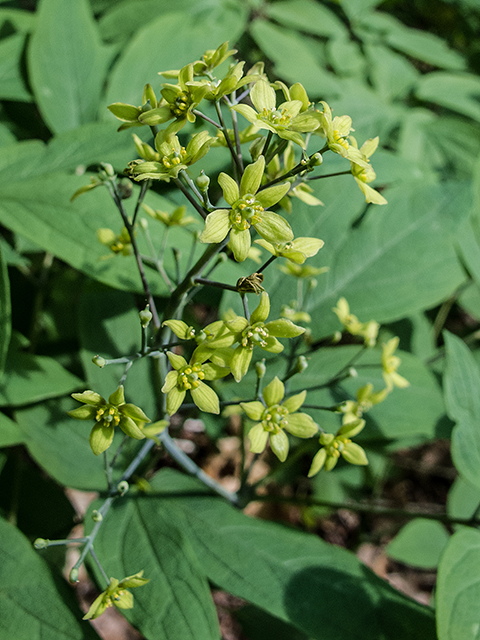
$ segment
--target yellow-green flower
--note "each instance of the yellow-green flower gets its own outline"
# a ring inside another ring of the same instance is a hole
[[[342,421],[342,425],[355,422],[362,417],[363,413],[369,410],[373,406],[385,400],[389,392],[389,388],[374,392],[373,384],[369,383],[357,390],[356,397],[356,401],[352,400],[347,400],[339,407],[339,411],[343,414]]]
[[[266,210],[281,200],[291,186],[288,182],[270,187],[260,191],[259,190],[265,167],[265,158],[261,155],[256,162],[249,165],[245,170],[240,183],[240,188],[230,176],[224,173],[220,174],[218,181],[223,191],[224,197],[232,209],[218,209],[207,216],[204,230],[200,237],[200,241],[206,243],[219,243],[230,233],[229,246],[232,250],[236,261],[241,262],[247,258],[251,245],[250,227],[253,226],[260,235],[268,241],[274,243],[287,242],[293,240],[293,233],[290,226],[286,220],[277,214]]]
[[[374,319],[364,323],[360,322],[356,316],[350,313],[349,305],[346,299],[343,297],[338,300],[337,305],[333,310],[346,330],[351,334],[363,337],[366,345],[370,347],[375,346],[376,340],[380,326]]]
[[[134,604],[133,596],[128,589],[140,587],[148,583],[149,579],[143,578],[143,570],[135,574],[125,578],[120,581],[114,578],[110,578],[110,583],[105,591],[102,592],[95,600],[83,618],[85,620],[94,619],[100,616],[109,607],[114,606],[120,609],[131,609]]]
[[[229,369],[207,362],[208,354],[202,353],[195,350],[189,363],[180,355],[168,351],[167,355],[173,368],[166,376],[162,391],[167,394],[167,412],[170,416],[177,412],[184,400],[187,390],[190,391],[193,401],[201,411],[218,414],[220,412],[218,395],[202,380],[211,381],[228,375]]]
[[[114,393],[109,396],[108,402],[96,392],[89,390],[79,393],[73,393],[72,397],[85,405],[68,412],[71,417],[84,420],[95,419],[95,424],[90,434],[90,445],[94,454],[98,455],[107,449],[113,441],[115,427],[119,426],[127,436],[137,439],[143,439],[145,436],[142,430],[143,425],[151,421],[140,408],[133,404],[125,402],[124,389],[121,384]]]
[[[229,368],[232,351],[229,347],[234,343],[235,339],[222,320],[216,321],[197,331],[193,326],[187,325],[184,321],[173,319],[162,322],[162,326],[167,326],[179,338],[183,340],[195,340],[198,346],[195,352],[197,358],[203,358],[203,361],[210,360],[215,364],[221,367]]]
[[[368,461],[365,452],[362,447],[357,444],[352,442],[351,438],[358,434],[365,426],[365,421],[360,419],[345,424],[338,430],[336,434],[322,433],[320,439],[321,448],[314,457],[308,474],[309,478],[316,474],[323,468],[327,471],[332,470],[337,464],[340,454],[348,463],[356,465],[367,465]]]
[[[269,296],[266,292],[262,292],[258,307],[252,313],[249,320],[239,315],[224,323],[234,336],[234,341],[239,343],[233,353],[230,363],[231,372],[237,382],[241,380],[247,372],[252,358],[254,346],[257,346],[271,353],[280,353],[284,348],[277,338],[290,338],[298,336],[305,332],[304,328],[296,325],[286,318],[281,318],[266,323],[270,310]]]
[[[96,234],[100,243],[106,246],[115,254],[121,254],[125,256],[131,255],[133,251],[131,241],[130,235],[125,226],[118,235],[112,230],[108,228],[102,228],[97,230]]]
[[[250,451],[257,453],[263,452],[269,438],[271,449],[282,463],[287,457],[289,449],[289,442],[285,430],[293,435],[302,438],[310,438],[318,432],[318,426],[308,414],[297,412],[305,400],[306,396],[306,390],[282,401],[285,391],[284,385],[279,378],[275,377],[270,384],[265,387],[262,394],[265,404],[259,401],[239,403],[250,419],[259,422],[250,429],[248,436],[250,441]]]
[[[292,141],[304,148],[306,143],[300,134],[312,131],[319,127],[319,121],[313,111],[303,111],[304,105],[303,101],[299,99],[288,100],[276,107],[276,92],[267,81],[261,79],[255,83],[250,92],[250,98],[255,108],[244,104],[235,105],[231,109],[240,113],[258,129],[265,129],[276,134],[281,138]]]
[[[195,122],[194,110],[209,91],[209,85],[208,81],[199,82],[194,80],[194,73],[193,64],[191,63],[182,68],[178,74],[178,85],[163,83],[161,93],[164,99],[160,105],[153,109],[144,112],[139,117],[140,123],[155,126],[165,123],[175,117],[176,121],[171,129],[177,131],[181,128],[188,122]]]
[[[332,117],[332,113],[331,109],[327,103],[322,100],[324,111],[317,114],[321,125],[321,130],[326,138],[329,149],[349,160],[358,164],[362,167],[368,169],[368,162],[363,157],[361,153],[356,146],[350,144],[350,132],[355,130],[352,127],[352,119],[346,115]]]
[[[137,181],[148,179],[155,179],[168,181],[173,178],[177,178],[179,173],[205,156],[213,140],[206,130],[194,135],[191,139],[186,148],[181,145],[177,135],[160,130],[155,139],[156,151],[134,135],[137,150],[143,159],[129,163],[128,173]]]
[[[257,240],[255,242],[274,255],[278,257],[283,257],[297,264],[303,264],[308,257],[315,256],[324,245],[324,241],[320,239],[308,237],[299,237],[289,242],[283,243],[277,243],[274,245],[263,239]]]
[[[409,386],[409,381],[396,372],[401,363],[401,359],[398,356],[394,355],[399,343],[399,337],[394,337],[386,343],[382,345],[382,355],[381,359],[382,363],[382,374],[389,391],[394,387],[405,388]]]
[[[124,103],[113,103],[107,107],[112,114],[118,119],[124,123],[120,126],[119,131],[132,127],[144,126],[146,124],[140,120],[140,116],[144,113],[153,109],[157,109],[161,103],[162,100],[158,101],[150,84],[146,84],[144,88],[142,99],[142,106],[138,107]]]
[[[359,150],[367,166],[363,166],[354,161],[351,161],[351,171],[357,184],[364,195],[366,202],[380,205],[387,204],[387,200],[378,192],[367,184],[375,180],[376,176],[375,172],[369,162],[370,156],[374,153],[377,148],[379,140],[378,135],[377,137],[366,141]],[[350,136],[351,145],[356,149],[358,148],[356,139],[352,136]]]
[[[308,265],[301,264],[297,264],[293,262],[289,259],[284,265],[279,265],[278,269],[287,275],[290,275],[297,278],[303,278],[301,279],[311,278],[317,275],[319,275],[328,271],[330,267],[315,267]]]

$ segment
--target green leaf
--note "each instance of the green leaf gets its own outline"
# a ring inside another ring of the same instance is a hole
[[[22,59],[26,38],[25,34],[19,33],[0,40],[0,98],[7,100],[31,102],[32,97],[26,86],[26,84],[21,72],[22,66]]]
[[[30,11],[11,8],[0,8],[0,24],[5,27],[5,23],[10,27],[14,28],[16,32],[27,33],[33,31],[36,24],[36,14]]]
[[[293,627],[270,615],[258,608],[250,605],[251,606],[245,606],[234,613],[235,617],[240,623],[243,634],[250,640],[308,640],[307,636]]]
[[[264,10],[266,16],[289,28],[316,35],[345,39],[348,35],[348,31],[343,22],[339,19],[335,13],[331,11],[325,6],[317,3],[312,0],[285,0],[266,5]]]
[[[6,447],[20,444],[24,441],[23,435],[18,425],[4,414],[0,412],[0,447]]]
[[[77,0],[73,4],[62,0],[42,0],[39,10],[37,27],[33,35],[28,52],[29,77],[41,112],[49,128],[57,133],[75,128],[96,118],[106,69],[107,56],[101,44],[91,12],[88,0]]]
[[[480,94],[480,78],[472,74],[464,74],[441,72],[433,72],[422,77],[417,86],[416,95],[419,99],[435,103],[461,114],[472,118],[478,122],[480,121],[480,106],[478,102],[478,97]]]
[[[435,637],[431,611],[401,595],[363,566],[352,553],[324,542],[316,536],[292,530],[275,523],[256,520],[246,516],[221,500],[207,496],[187,497],[199,486],[198,482],[174,472],[160,472],[153,481],[153,486],[158,492],[158,497],[151,495],[147,502],[176,522],[189,538],[202,567],[211,581],[219,587],[252,603],[300,630],[313,639],[324,640],[358,640],[360,628],[362,636],[385,640],[431,640]],[[178,492],[178,498],[171,493]]]
[[[80,620],[80,612],[71,591],[60,577],[55,580],[38,552],[33,549],[30,542],[13,526],[0,518],[0,579],[2,586],[0,594],[0,606],[3,612],[0,622],[0,629],[5,638],[11,638],[17,640],[30,640],[43,637],[52,640],[93,640],[98,637],[93,628]]]
[[[158,501],[150,498],[125,501],[114,506],[96,538],[95,547],[103,562],[115,576],[125,576],[144,569],[144,578],[150,578],[149,584],[134,592],[135,604],[133,609],[124,615],[150,640],[157,640],[160,629],[162,637],[166,640],[219,640],[219,634],[217,618],[206,577],[192,549],[187,531],[180,529]]]
[[[402,56],[392,51],[383,45],[364,45],[369,64],[369,71],[375,88],[382,97],[388,101],[404,97],[409,92],[416,82],[419,76],[418,71]]]
[[[447,512],[450,517],[455,518],[463,518],[470,519],[475,513],[477,508],[480,503],[480,493],[478,488],[465,481],[462,477],[458,476],[455,480],[449,491],[447,498]]]
[[[478,424],[480,420],[480,400],[478,392],[480,385],[480,371],[470,351],[463,341],[449,332],[445,332],[446,360],[446,368],[444,380],[445,392],[445,399],[449,416],[457,423],[452,434],[452,457],[455,465],[461,476],[476,487],[480,489],[480,434],[478,428]]]
[[[102,459],[94,457],[89,445],[89,435],[94,423],[90,423],[70,418],[66,412],[78,406],[72,398],[64,400],[44,403],[35,407],[17,411],[15,415],[29,453],[44,470],[60,484],[86,491],[105,489],[106,483]],[[123,434],[118,436],[118,443],[122,438]]]
[[[177,11],[161,16],[138,31],[123,52],[111,74],[107,94],[107,103],[122,102],[135,105],[140,104],[143,88],[146,83],[151,83],[156,92],[161,82],[157,72],[178,69],[201,56],[204,51],[228,39],[232,46],[244,30],[248,13],[246,5],[231,4],[213,9],[204,8],[200,16],[194,11]],[[153,51],[157,51],[157,55],[148,55]],[[179,46],[179,34],[181,34],[181,46]]]
[[[414,29],[407,28],[399,24],[399,28],[391,31],[386,36],[386,41],[391,47],[404,53],[411,57],[428,63],[437,67],[455,70],[460,70],[465,69],[466,65],[464,58],[457,52],[449,48],[446,41],[431,33]],[[427,77],[435,74],[427,74]]]
[[[11,336],[11,310],[10,287],[7,264],[3,254],[3,250],[0,250],[0,380],[4,370]]]
[[[397,561],[416,567],[424,569],[435,569],[440,561],[441,556],[448,543],[450,537],[444,526],[438,521],[420,518],[416,518],[403,527],[386,548],[387,555]]]
[[[44,356],[36,356],[21,350],[21,344],[18,335],[13,334],[5,368],[5,375],[0,385],[0,406],[10,405],[17,406],[39,401],[45,399],[64,395],[76,389],[83,384],[81,380],[63,368],[55,359]]]
[[[477,640],[480,626],[480,612],[477,605],[480,597],[480,532],[470,528],[464,528],[453,535],[442,558],[439,568],[436,591],[436,611],[438,640],[447,640],[460,639],[465,640]]]
[[[309,37],[270,23],[258,17],[250,26],[251,33],[254,39],[263,52],[273,61],[276,74],[284,80],[292,83],[299,82],[303,84],[311,99],[328,96],[338,96],[340,89],[340,83],[333,74],[325,69],[324,61],[320,57],[318,43]]]

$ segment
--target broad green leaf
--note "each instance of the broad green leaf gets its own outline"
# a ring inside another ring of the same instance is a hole
[[[386,548],[387,555],[397,561],[416,567],[427,569],[435,569],[440,561],[441,556],[448,543],[450,537],[444,526],[438,521],[420,518],[416,518],[403,527]]]
[[[30,11],[11,8],[0,8],[0,24],[3,28],[6,24],[10,28],[14,28],[16,32],[27,33],[33,31],[36,24],[36,14]]]
[[[27,88],[21,72],[21,63],[23,52],[25,45],[25,34],[19,33],[0,40],[0,98],[5,100],[22,101],[30,102],[33,98]]]
[[[480,434],[478,428],[480,417],[480,398],[478,392],[480,385],[480,371],[470,351],[463,341],[449,332],[445,332],[446,360],[446,368],[444,381],[445,391],[445,400],[449,416],[457,423],[452,434],[452,457],[455,465],[461,476],[476,487],[480,489]]]
[[[10,405],[18,406],[40,401],[47,398],[51,398],[64,395],[77,389],[82,384],[81,380],[62,367],[55,359],[44,356],[37,356],[23,351],[18,336],[13,334],[5,366],[5,374],[0,383],[0,406]]]
[[[465,219],[459,227],[457,234],[457,239],[461,256],[470,274],[476,283],[480,286],[480,246],[479,242],[480,238],[478,233],[480,230],[476,220]]]
[[[80,612],[71,591],[61,579],[54,579],[48,567],[26,538],[12,525],[0,518],[0,579],[2,586],[0,594],[0,605],[2,612],[0,623],[0,632],[4,637],[19,640],[31,640],[39,638],[47,638],[51,640],[93,640],[98,637],[92,627],[80,620]]]
[[[3,250],[0,250],[0,381],[4,370],[10,341],[11,331],[11,310],[10,287],[7,264],[5,259]]]
[[[381,96],[387,100],[391,100],[404,97],[411,89],[417,80],[419,75],[412,64],[411,64],[402,56],[392,51],[383,45],[365,45],[365,52],[369,62],[369,71],[375,88]]]
[[[447,512],[450,517],[455,518],[464,518],[468,519],[472,517],[480,503],[480,493],[479,488],[472,485],[466,481],[459,475],[455,480],[449,491],[447,498]]]
[[[106,53],[102,46],[90,8],[88,0],[77,0],[73,3],[62,0],[42,0],[38,13],[38,22],[28,50],[28,62],[30,79],[38,105],[47,124],[52,131],[57,133],[73,129],[85,123],[93,121],[97,116],[107,60]]]
[[[361,225],[343,236],[339,243],[336,235],[316,227],[317,218],[313,210],[308,218],[295,217],[294,230],[296,236],[317,235],[325,241],[325,246],[310,263],[329,267],[329,272],[318,276],[318,287],[311,293],[307,310],[312,316],[312,330],[316,338],[328,335],[338,328],[336,317],[331,311],[341,296],[346,297],[352,311],[362,322],[373,318],[379,322],[388,322],[437,304],[464,280],[465,276],[457,258],[449,233],[469,212],[471,200],[462,183],[422,187],[399,187],[386,193],[389,204],[384,207],[371,207]],[[272,305],[271,317],[279,313],[281,305],[296,297],[296,282],[274,269],[266,273]],[[347,206],[349,195],[338,193],[336,212],[341,210],[342,202]],[[349,175],[336,178],[337,185],[348,183]]]
[[[261,521],[248,517],[221,500],[206,496],[188,497],[188,492],[194,492],[199,483],[174,472],[162,472],[154,478],[152,485],[159,495],[152,494],[146,501],[179,526],[189,538],[202,567],[211,582],[221,588],[248,601],[302,631],[310,638],[321,640],[358,640],[359,628],[363,636],[383,640],[433,640],[434,635],[432,612],[398,593],[362,565],[352,553],[326,543],[316,536],[293,530],[272,522]]]
[[[289,83],[299,82],[303,84],[311,99],[328,96],[337,96],[340,91],[340,84],[338,79],[330,72],[326,70],[317,45],[313,39],[282,27],[274,25],[265,20],[258,18],[251,24],[250,29],[252,35],[257,44],[274,64],[276,74]]]
[[[159,72],[179,68],[199,58],[205,50],[218,46],[224,41],[229,40],[232,47],[242,34],[246,25],[247,15],[246,6],[239,4],[227,6],[220,6],[212,11],[205,8],[199,15],[194,11],[178,11],[161,16],[138,31],[123,52],[111,74],[107,94],[107,104],[119,101],[135,105],[140,104],[143,88],[146,83],[151,83],[155,91],[159,91],[162,80],[158,75]],[[153,51],[158,52],[154,55],[148,54]]]
[[[413,58],[423,61],[440,68],[459,70],[465,69],[466,64],[464,58],[457,52],[449,48],[445,41],[433,34],[415,29],[402,27],[386,34],[386,42],[393,48],[404,53]]]
[[[116,388],[125,370],[125,364],[109,365],[101,369],[92,363],[92,357],[98,354],[107,359],[138,353],[141,345],[141,326],[134,297],[130,294],[99,287],[94,285],[83,291],[80,299],[79,310],[79,328],[82,359],[89,387],[107,398]],[[152,369],[153,363],[151,358],[145,358],[135,362],[125,381],[125,393],[127,401],[141,407],[150,419],[154,421],[156,410],[156,396],[152,381]]]
[[[436,143],[436,139],[432,140],[428,132],[428,128],[432,122],[435,125],[437,116],[430,111],[424,108],[412,108],[405,111],[399,123],[400,127],[397,148],[399,155],[414,166],[418,178],[422,178],[427,182],[437,182],[437,176],[433,171],[442,166],[443,160],[443,155]]]
[[[4,414],[0,412],[0,447],[6,447],[20,444],[24,441],[23,435],[18,425]]]
[[[424,75],[417,85],[416,96],[422,100],[433,102],[463,115],[465,115],[479,122],[480,120],[480,106],[478,103],[478,96],[480,93],[480,79],[476,76],[472,74],[464,74],[441,72],[440,71]]]
[[[439,567],[436,591],[436,613],[438,640],[477,640],[480,627],[480,612],[477,605],[480,597],[480,531],[470,528],[464,528],[454,534],[449,543],[443,556]]]
[[[17,411],[15,415],[29,453],[40,466],[53,478],[62,485],[87,491],[103,490],[107,487],[103,465],[103,457],[96,457],[91,451],[88,439],[93,422],[72,419],[66,412],[80,406],[77,402],[70,398],[64,400],[44,403],[35,407]]]
[[[234,615],[236,619],[240,622],[243,634],[250,640],[308,640],[307,636],[290,625],[272,616],[258,608],[251,605],[241,607]]]
[[[282,0],[265,6],[265,15],[279,23],[289,28],[316,35],[345,39],[348,35],[348,31],[344,23],[339,19],[335,13],[331,11],[325,6],[317,3],[312,0]]]
[[[367,64],[361,48],[359,44],[346,37],[343,39],[332,39],[327,43],[326,48],[328,59],[332,67],[336,73],[341,76],[348,76],[363,77]]]
[[[350,19],[354,22],[359,18],[363,16],[370,17],[369,9],[370,10],[374,8],[381,3],[381,0],[341,0],[342,8]]]
[[[476,162],[480,145],[480,129],[478,124],[462,120],[457,117],[434,117],[430,111],[432,117],[424,124],[422,136],[426,134],[430,149],[425,152],[429,153],[436,168],[447,168],[451,172],[453,163],[456,176],[460,178],[470,178]]]
[[[160,632],[164,640],[219,640],[218,623],[206,576],[192,549],[187,530],[181,530],[170,516],[168,509],[163,509],[158,500],[147,498],[136,498],[113,506],[95,541],[96,552],[111,574],[120,577],[130,575],[144,569],[144,576],[151,581],[140,589],[134,590],[135,606],[130,612],[125,612],[128,619],[149,640],[157,640]]]

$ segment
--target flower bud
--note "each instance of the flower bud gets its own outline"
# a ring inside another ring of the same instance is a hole
[[[149,324],[153,317],[153,316],[149,308],[149,305],[147,305],[144,310],[140,311],[139,314],[140,321],[143,328],[147,328]]]
[[[128,492],[129,488],[129,483],[125,480],[118,483],[117,488],[118,493],[122,496],[126,494]]]
[[[321,154],[317,152],[312,155],[309,160],[309,163],[312,167],[321,165],[323,162],[323,158]]]
[[[358,377],[358,373],[356,369],[354,367],[350,367],[348,371],[348,375],[355,378]]]
[[[48,547],[49,545],[49,540],[41,538],[37,538],[34,542],[33,545],[35,549],[44,549]]]
[[[297,360],[295,366],[295,372],[297,373],[301,373],[307,369],[308,367],[308,362],[305,356],[301,355],[297,358]]]
[[[127,179],[123,179],[118,183],[117,188],[120,196],[122,200],[124,200],[130,198],[132,194],[133,190],[133,186],[131,181]]]
[[[113,177],[115,176],[115,172],[112,165],[109,163],[101,163],[103,170],[108,177]]]
[[[91,516],[93,521],[96,522],[101,522],[103,519],[103,515],[97,510],[93,510]]]
[[[265,359],[262,359],[262,360],[255,363],[255,368],[256,374],[259,379],[261,379],[265,376],[266,370]]]
[[[210,182],[210,178],[205,174],[203,170],[202,170],[200,174],[196,179],[195,181],[196,185],[202,193],[206,192],[208,190]]]
[[[78,568],[74,566],[71,570],[69,574],[69,580],[71,583],[75,583],[79,582],[79,570]]]
[[[92,358],[93,365],[94,364],[100,368],[102,368],[106,365],[106,361],[102,356],[98,355],[97,355]]]

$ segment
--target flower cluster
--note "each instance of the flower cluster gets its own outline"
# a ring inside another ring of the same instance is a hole
[[[352,335],[363,337],[366,346],[371,347],[375,346],[379,329],[379,325],[374,319],[364,323],[360,322],[356,316],[350,313],[349,305],[346,299],[342,297],[338,300],[337,305],[333,310],[346,330]]]
[[[113,578],[110,579],[110,583],[106,589],[96,598],[83,618],[85,620],[95,619],[104,613],[107,608],[114,606],[123,610],[133,608],[134,603],[133,596],[128,589],[140,587],[148,583],[150,580],[143,577],[143,570],[138,573],[120,580]]]

